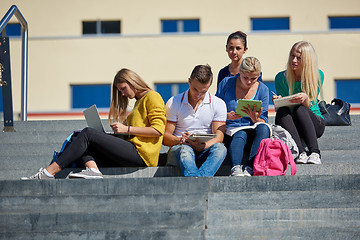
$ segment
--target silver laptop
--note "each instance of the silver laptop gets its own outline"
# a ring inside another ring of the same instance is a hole
[[[100,118],[100,116],[97,108],[96,105],[92,105],[92,106],[83,111],[88,127],[90,127],[102,132],[109,134],[114,134],[114,132],[105,131],[105,129]]]

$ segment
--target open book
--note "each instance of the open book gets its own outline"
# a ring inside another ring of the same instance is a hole
[[[275,111],[281,107],[286,106],[290,108],[294,107],[295,106],[300,104],[298,103],[293,103],[289,101],[300,94],[298,93],[296,94],[284,97],[280,97],[276,99],[273,100]]]
[[[238,127],[230,128],[228,128],[226,130],[226,134],[230,136],[231,136],[237,132],[241,130],[250,129],[255,129],[258,125],[263,124],[264,124],[268,127],[270,132],[270,137],[271,135],[271,126],[267,123],[262,122],[258,122],[253,125],[247,126]]]

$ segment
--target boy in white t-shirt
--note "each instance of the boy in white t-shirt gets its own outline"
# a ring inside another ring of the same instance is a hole
[[[171,147],[168,153],[168,162],[175,162],[179,164],[184,176],[203,176],[207,177],[214,176],[221,165],[227,154],[227,150],[223,143],[224,134],[226,127],[227,112],[225,102],[221,99],[209,93],[208,90],[212,83],[213,76],[210,65],[198,65],[193,70],[188,82],[190,88],[185,92],[177,95],[169,99],[166,105],[166,114],[167,122],[165,130],[163,144],[167,146]],[[198,139],[194,141],[190,140],[189,136],[194,133],[199,134],[207,134],[211,133],[216,134],[216,137],[203,143]]]

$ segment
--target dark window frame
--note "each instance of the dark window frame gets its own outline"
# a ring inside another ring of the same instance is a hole
[[[117,34],[121,34],[121,20],[86,20],[82,21],[82,34],[85,35],[98,35]]]

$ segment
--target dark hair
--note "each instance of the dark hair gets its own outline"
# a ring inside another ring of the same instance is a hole
[[[190,80],[196,80],[203,84],[206,84],[210,82],[212,83],[213,77],[212,70],[211,72],[211,68],[208,64],[206,65],[197,65],[193,70],[190,77]]]
[[[245,50],[247,47],[247,36],[244,32],[240,31],[235,31],[237,32],[234,32],[229,35],[227,41],[227,45],[231,39],[238,39],[242,41],[244,45]]]

